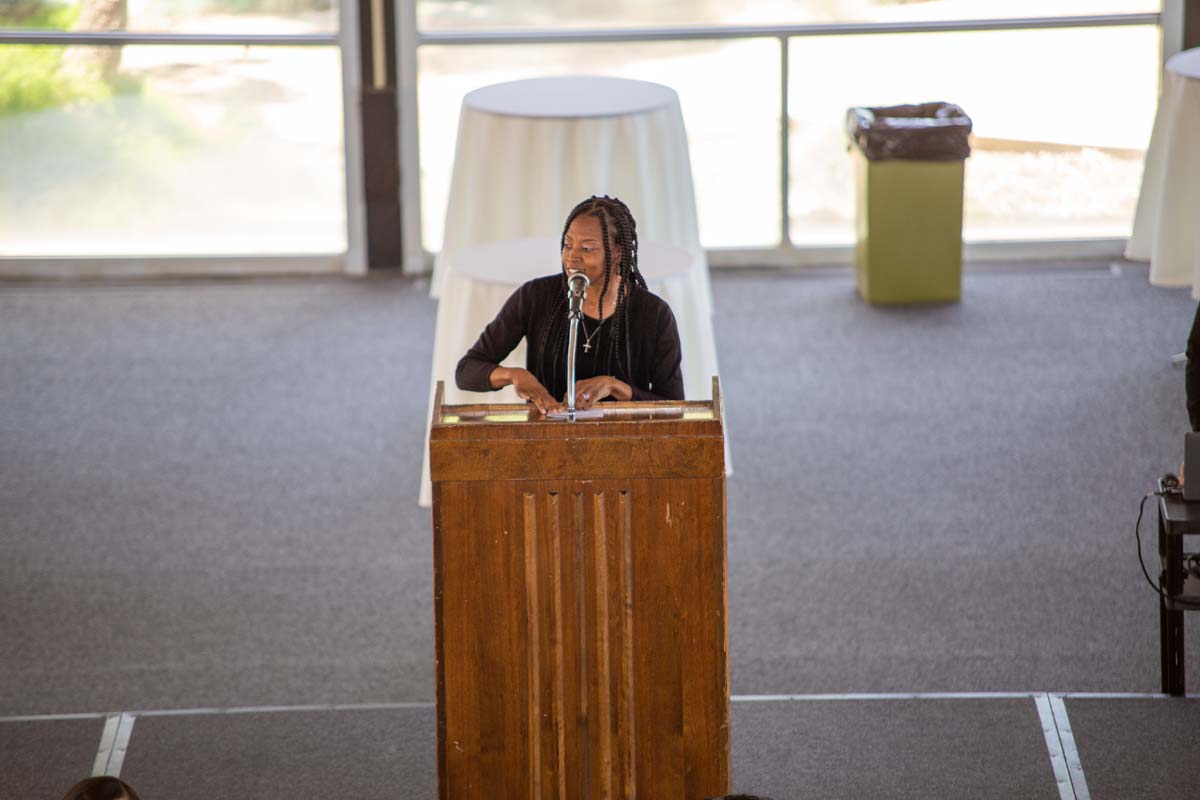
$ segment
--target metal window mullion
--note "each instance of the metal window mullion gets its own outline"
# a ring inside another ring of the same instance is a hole
[[[1161,46],[1160,50],[1164,68],[1166,60],[1183,49],[1184,45],[1184,23],[1185,7],[1184,0],[1164,0],[1162,5],[1161,24]]]
[[[396,20],[397,64],[397,102],[400,116],[401,218],[404,253],[403,258],[403,272],[410,274],[425,273],[430,267],[433,260],[424,246],[421,201],[420,146],[419,141],[418,64],[417,58],[418,34],[417,29],[416,0],[401,0]]]
[[[0,44],[69,45],[99,45],[103,46],[146,45],[210,45],[306,47],[311,46],[339,46],[338,33],[261,35],[253,34],[197,34],[141,33],[125,31],[90,31],[0,30]]]
[[[342,265],[344,272],[354,275],[364,274],[367,268],[366,247],[366,214],[364,160],[362,138],[360,57],[361,51],[358,5],[350,0],[343,0],[338,4],[342,101],[343,156],[346,251]]]
[[[780,119],[780,153],[781,193],[780,206],[781,216],[780,247],[790,247],[790,137],[789,122],[790,118],[789,99],[789,77],[790,67],[788,34],[779,35],[781,71]]]
[[[990,31],[1146,25],[1159,25],[1160,13],[1133,13],[1127,14],[997,19],[779,25],[721,26],[690,26],[557,30],[497,30],[416,32],[416,45],[456,45],[616,43],[789,37]]]

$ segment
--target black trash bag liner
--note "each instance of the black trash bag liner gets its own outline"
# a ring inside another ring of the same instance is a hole
[[[958,105],[944,102],[930,102],[920,104],[870,108],[856,107],[847,110],[846,125],[848,136],[862,151],[868,160],[925,160],[944,161],[965,159],[970,155],[969,138],[973,122]]]

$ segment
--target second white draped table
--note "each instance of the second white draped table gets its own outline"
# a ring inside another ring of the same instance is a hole
[[[494,392],[480,393],[460,391],[454,383],[457,363],[515,290],[526,281],[560,270],[558,237],[536,237],[493,243],[462,249],[447,263],[436,322],[427,419],[431,418],[435,386],[439,380],[445,383],[445,403],[454,404],[521,402],[510,386]],[[639,249],[639,266],[650,291],[665,300],[671,308],[680,334],[685,397],[707,399],[711,393],[711,376],[718,374],[712,310],[707,289],[707,268],[690,252],[677,246],[651,241],[641,241]],[[419,501],[425,507],[431,503],[431,486],[429,480],[428,446],[425,442]],[[504,362],[505,366],[525,366],[525,345],[523,341]],[[728,438],[726,464],[729,470]]]

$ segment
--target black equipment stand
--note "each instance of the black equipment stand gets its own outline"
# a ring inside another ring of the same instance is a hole
[[[1186,693],[1183,611],[1188,610],[1200,610],[1200,576],[1187,571],[1184,566],[1187,555],[1183,548],[1185,535],[1200,535],[1200,502],[1185,502],[1177,487],[1159,480],[1158,486],[1161,493],[1159,500],[1158,545],[1161,570],[1159,578],[1163,593],[1159,596],[1161,672],[1163,694],[1184,697]]]

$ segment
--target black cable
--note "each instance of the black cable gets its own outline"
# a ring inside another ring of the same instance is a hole
[[[1200,602],[1184,600],[1180,597],[1173,597],[1165,592],[1160,585],[1151,579],[1143,559],[1140,538],[1140,525],[1144,512],[1144,503],[1152,496],[1163,496],[1162,492],[1155,491],[1144,495],[1139,506],[1139,514],[1135,526],[1135,537],[1137,544],[1139,562],[1146,580],[1155,591],[1165,600],[1183,608],[1195,610],[1200,610]],[[1186,561],[1190,564],[1200,561],[1200,554],[1191,554]]]
[[[1140,538],[1140,524],[1144,514],[1144,504],[1151,496],[1160,495],[1160,492],[1151,492],[1144,495],[1139,506],[1139,514],[1135,526],[1135,538],[1137,542],[1137,550],[1140,565],[1146,580],[1155,591],[1165,598],[1167,597],[1160,585],[1151,579],[1145,564],[1142,552]]]

